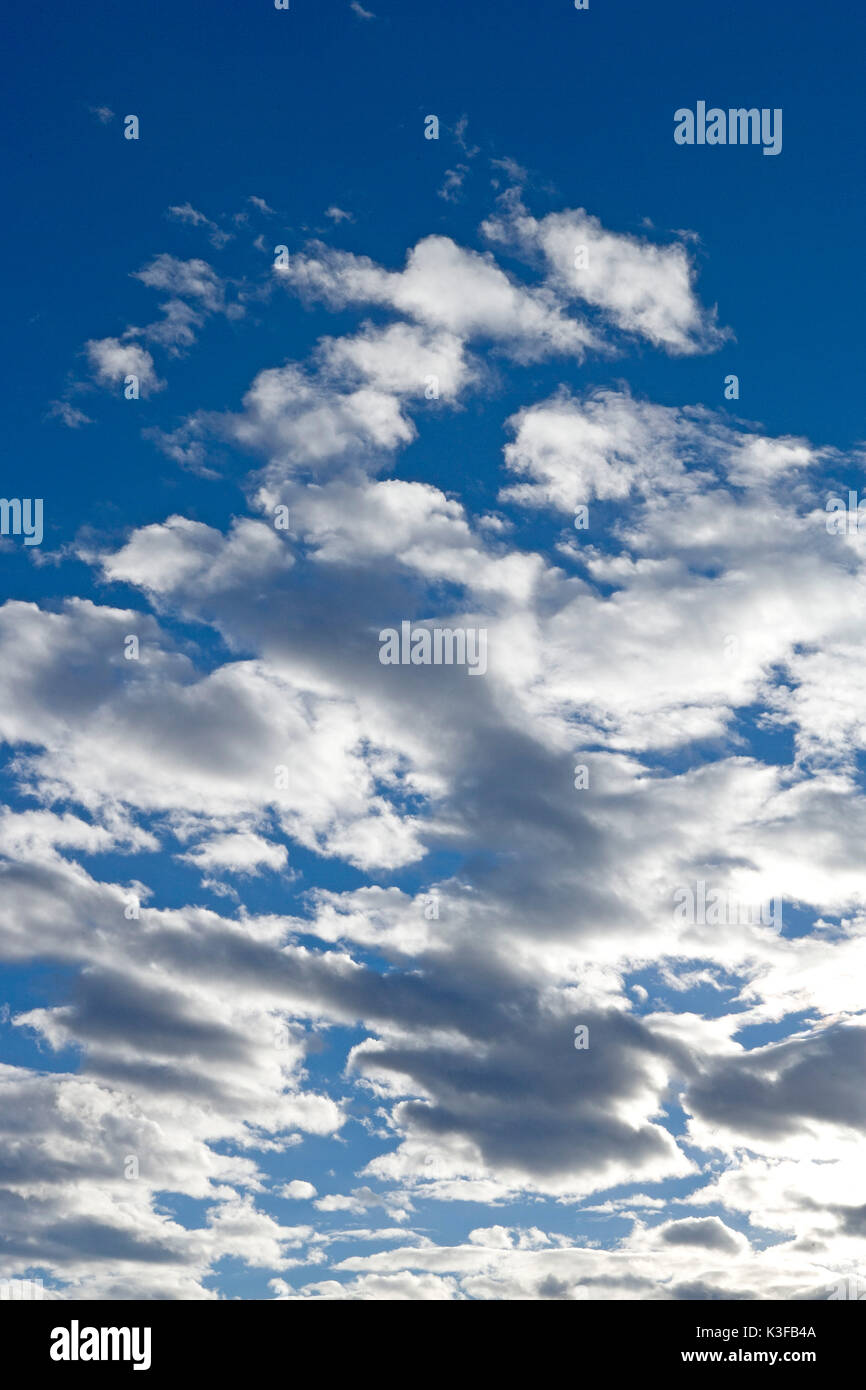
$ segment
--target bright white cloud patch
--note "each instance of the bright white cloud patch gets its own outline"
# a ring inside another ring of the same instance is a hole
[[[92,371],[101,385],[112,386],[123,383],[128,376],[136,376],[142,395],[161,389],[166,385],[157,375],[151,353],[136,343],[111,337],[103,339],[88,341],[86,349]]]
[[[300,293],[338,307],[353,304],[384,304],[420,323],[470,339],[492,339],[518,360],[534,360],[554,353],[581,357],[596,338],[583,322],[564,313],[553,293],[545,288],[532,289],[518,285],[490,257],[460,247],[448,237],[430,236],[422,240],[409,254],[404,271],[389,272],[367,258],[335,250],[319,243],[292,259],[288,268],[274,272]]]
[[[658,246],[645,239],[607,231],[598,220],[581,209],[550,214],[539,220],[531,216],[517,199],[506,198],[503,213],[486,221],[483,230],[494,245],[504,245],[526,255],[542,254],[551,286],[564,298],[577,300],[599,309],[614,325],[673,353],[693,353],[718,345],[724,336],[715,325],[715,314],[704,310],[694,292],[694,270],[687,248],[680,243]]]

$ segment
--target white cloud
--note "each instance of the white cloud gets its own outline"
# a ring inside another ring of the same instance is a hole
[[[502,213],[484,222],[483,230],[491,241],[530,256],[541,254],[545,261],[550,284],[566,298],[579,300],[602,311],[619,329],[647,338],[651,343],[673,353],[690,353],[709,350],[719,345],[726,335],[717,328],[714,314],[703,309],[694,295],[694,266],[685,245],[677,243],[661,246],[631,235],[605,231],[598,219],[580,209],[549,214],[538,221],[528,213],[518,199],[507,198]]]
[[[157,375],[152,356],[146,349],[131,341],[124,342],[116,338],[109,337],[104,339],[88,341],[85,346],[94,376],[100,384],[113,386],[124,381],[129,374],[138,377],[140,393],[144,395],[163,389],[165,384]]]
[[[180,858],[203,870],[218,872],[225,871],[241,874],[254,874],[264,868],[278,871],[285,867],[288,857],[288,851],[284,845],[269,842],[261,836],[248,832],[239,831],[232,833],[213,836],[201,842]]]
[[[215,248],[220,249],[233,239],[233,234],[223,230],[214,222],[187,202],[182,205],[170,206],[166,216],[194,227],[203,227],[208,230],[209,240]]]
[[[408,256],[406,267],[402,272],[389,272],[369,259],[314,243],[309,251],[292,256],[288,267],[275,273],[304,296],[323,299],[335,308],[353,304],[385,304],[427,326],[465,337],[492,340],[518,360],[530,361],[554,354],[581,357],[596,340],[593,332],[581,321],[564,313],[551,290],[526,288],[509,278],[491,257],[463,249],[447,236],[429,236],[420,241]]]
[[[313,1184],[304,1180],[295,1179],[279,1188],[278,1195],[291,1200],[308,1200],[317,1196],[317,1190]]]
[[[92,419],[77,407],[73,406],[69,401],[61,400],[52,403],[48,412],[48,416],[59,418],[68,428],[77,429],[83,425],[93,423]]]
[[[199,259],[181,260],[163,252],[154,258],[148,265],[132,274],[150,288],[169,292],[174,296],[197,299],[209,312],[218,312],[224,308],[224,288],[221,280],[207,262]]]

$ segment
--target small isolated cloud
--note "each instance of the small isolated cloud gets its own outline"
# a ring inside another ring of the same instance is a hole
[[[438,191],[438,196],[446,201],[454,202],[458,200],[465,178],[469,170],[468,166],[460,164],[453,169],[446,170],[445,178],[442,186]]]
[[[365,9],[359,2],[359,0],[351,0],[350,7],[353,12],[360,18],[364,20],[372,20],[376,18],[374,13]]]
[[[336,224],[346,221],[353,222],[354,218],[353,214],[342,209],[333,204],[326,211],[325,215]]]
[[[506,177],[513,185],[522,186],[528,178],[528,171],[515,160],[507,156],[502,158],[494,158],[490,160],[491,167],[502,170]],[[494,180],[494,185],[499,181]]]
[[[133,342],[124,342],[117,338],[109,337],[103,339],[87,341],[85,347],[94,377],[102,385],[115,385],[131,374],[138,378],[140,393],[144,395],[163,389],[165,384],[157,375],[151,354],[144,348]]]
[[[248,201],[260,211],[267,214],[274,215],[274,209],[270,207],[264,198],[256,195],[249,195]]]
[[[105,105],[95,106],[91,106],[87,109],[98,119],[101,124],[106,124],[114,119],[114,112]]]
[[[232,239],[234,234],[224,231],[214,222],[187,202],[182,205],[170,206],[166,215],[171,218],[195,227],[203,227],[208,230],[209,240],[215,248],[220,249]]]
[[[470,145],[466,137],[469,122],[467,116],[463,115],[456,124],[454,132],[456,140],[465,153],[468,158],[473,158],[480,152],[479,147]]]
[[[154,258],[149,264],[132,275],[151,288],[168,292],[179,297],[197,299],[205,309],[211,312],[222,310],[224,303],[224,289],[219,277],[205,261],[199,259],[181,260],[163,252]]]
[[[205,215],[194,208],[188,202],[182,205],[169,207],[167,215],[195,226],[202,225],[211,225],[210,221]]]
[[[311,1200],[317,1196],[317,1188],[311,1183],[303,1180],[295,1179],[285,1184],[277,1190],[277,1195],[290,1200]]]
[[[228,871],[244,875],[255,875],[265,867],[278,872],[286,865],[288,853],[284,845],[271,843],[251,832],[238,832],[214,836],[180,857],[184,861],[203,870],[218,871]]]
[[[51,403],[48,413],[48,418],[59,418],[63,424],[70,428],[75,429],[87,424],[93,423],[92,419],[68,401],[60,400]]]

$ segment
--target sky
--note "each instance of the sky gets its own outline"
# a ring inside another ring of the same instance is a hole
[[[3,117],[7,132],[6,447],[0,509],[0,1280],[38,1279],[56,1299],[649,1300],[838,1298],[862,1272],[866,897],[862,879],[866,552],[856,522],[833,508],[863,493],[861,12],[846,5],[589,2],[395,4],[392,0],[120,6],[86,2],[72,9],[11,14]],[[676,117],[699,107],[774,112],[782,145],[677,143]],[[405,632],[406,660],[383,660]]]

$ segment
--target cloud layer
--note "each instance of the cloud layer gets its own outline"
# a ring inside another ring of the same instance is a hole
[[[781,436],[703,406],[668,407],[570,373],[575,364],[644,347],[676,355],[714,349],[724,335],[700,300],[688,248],[608,231],[583,209],[535,218],[511,195],[482,228],[487,244],[526,258],[530,279],[443,235],[421,237],[398,270],[315,241],[269,272],[261,312],[301,300],[367,316],[320,340],[307,358],[265,366],[224,410],[191,408],[160,444],[173,459],[206,471],[220,449],[241,461],[245,506],[222,527],[177,510],[112,539],[82,532],[74,549],[99,584],[98,596],[42,605],[11,599],[0,611],[0,723],[14,795],[0,822],[0,953],[16,969],[48,960],[64,980],[54,997],[9,1015],[11,1031],[41,1049],[42,1064],[1,1068],[2,1275],[39,1269],[64,1297],[215,1297],[220,1261],[234,1256],[280,1299],[821,1297],[853,1262],[865,1220],[855,1157],[862,1138],[864,890],[855,866],[866,815],[861,782],[863,545],[826,527],[827,476],[853,465],[820,443]],[[168,297],[160,322],[86,344],[96,382],[112,389],[131,371],[149,388],[214,317],[246,310],[207,262],[158,254],[136,277]],[[400,470],[413,443],[468,404],[496,417],[500,455],[484,501]],[[478,681],[455,665],[382,664],[378,634],[402,623],[486,631],[490,665]],[[728,906],[782,901],[786,918],[675,911],[676,892],[701,884]],[[350,1155],[344,1191],[304,1155],[328,1143]],[[526,371],[537,362],[569,367],[568,381],[539,392]],[[444,1202],[469,1215],[460,1241],[437,1235]],[[503,372],[523,404],[502,412],[494,377]],[[187,205],[171,212],[195,230],[200,215]]]

